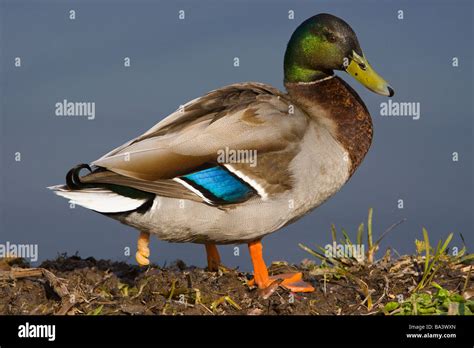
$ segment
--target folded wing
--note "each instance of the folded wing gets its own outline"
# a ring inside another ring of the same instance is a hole
[[[296,106],[292,106],[283,94],[269,86],[256,83],[246,83],[227,86],[188,103],[139,137],[115,149],[91,164],[107,170],[83,177],[83,181],[123,185],[169,197],[191,199],[212,204],[225,204],[238,202],[257,195],[264,199],[271,195],[291,189],[292,181],[290,169],[291,162],[299,150],[299,144],[306,130],[308,119]],[[226,157],[224,163],[221,158],[224,151],[250,151],[257,156],[254,162],[236,161]]]

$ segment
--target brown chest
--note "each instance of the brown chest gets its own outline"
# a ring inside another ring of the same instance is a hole
[[[286,86],[290,99],[306,112],[313,120],[317,122],[323,127],[327,128],[331,134],[348,152],[351,162],[350,176],[352,175],[362,161],[369,149],[372,141],[373,133],[372,121],[369,113],[364,103],[354,90],[346,83],[341,79],[337,77],[331,77],[324,80],[311,83],[287,83]]]

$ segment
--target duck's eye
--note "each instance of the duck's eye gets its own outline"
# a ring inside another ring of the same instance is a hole
[[[329,32],[327,32],[326,31],[325,36],[327,40],[327,41],[332,43],[336,42],[337,39],[335,35]]]
[[[363,69],[364,71],[368,68],[367,67],[364,63],[360,63],[358,64],[362,71]]]

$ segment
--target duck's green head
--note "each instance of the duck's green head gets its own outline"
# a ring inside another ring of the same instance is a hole
[[[355,33],[347,23],[338,17],[328,14],[318,14],[304,21],[294,32],[288,44],[284,60],[285,82],[309,82],[318,80],[333,74],[333,70],[344,70],[369,89],[376,93],[387,96],[393,96],[394,92],[387,82],[372,69],[362,51]]]

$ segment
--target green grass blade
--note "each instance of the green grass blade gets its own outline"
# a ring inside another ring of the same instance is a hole
[[[331,224],[331,231],[333,243],[334,242],[338,243],[337,242],[337,236],[336,229],[334,224]]]
[[[305,251],[314,256],[318,258],[322,257],[321,256],[321,255],[310,248],[300,243],[299,242],[298,246]]]
[[[428,268],[430,260],[430,251],[429,253],[430,247],[429,238],[427,230],[423,227],[423,234],[425,246],[425,261],[424,272],[423,276],[428,273]]]
[[[357,237],[357,243],[360,247],[362,244],[362,238],[364,230],[364,223],[361,223],[358,228]]]
[[[353,244],[350,238],[349,237],[349,236],[345,230],[345,229],[342,228],[341,230],[343,235],[345,239],[346,244],[350,245],[352,246]]]
[[[453,237],[453,233],[450,233],[446,240],[445,241],[440,251],[440,254],[443,254],[446,250]]]
[[[325,255],[318,252],[300,243],[299,242],[298,246],[305,251],[317,258],[321,260],[321,261],[330,262],[330,258],[326,257]]]
[[[373,245],[373,237],[372,224],[373,212],[373,208],[371,208],[369,209],[368,220],[367,228],[368,238],[368,246],[369,250],[371,250]]]

